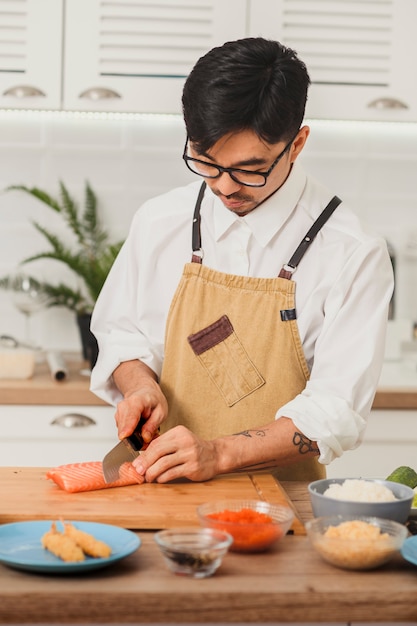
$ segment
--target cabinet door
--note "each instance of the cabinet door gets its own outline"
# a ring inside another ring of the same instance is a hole
[[[244,35],[246,22],[246,0],[208,0],[204,2],[193,0],[164,0],[154,3],[139,0],[103,2],[99,0],[71,0],[66,3],[65,21],[66,27],[64,65],[64,105],[65,109],[82,110],[166,113],[181,113],[181,94],[184,80],[197,59],[211,48],[224,42]]]
[[[0,41],[0,108],[50,109],[59,109],[61,104],[62,31],[63,25],[63,0],[2,0],[0,8],[0,22],[2,34]]]
[[[250,34],[275,38],[295,50],[307,65],[312,82],[305,116],[312,118],[388,121],[417,121],[417,73],[413,65],[417,52],[417,40],[415,36],[415,26],[417,19],[417,0],[365,0],[359,3],[346,0],[264,0],[260,3],[251,0]]]

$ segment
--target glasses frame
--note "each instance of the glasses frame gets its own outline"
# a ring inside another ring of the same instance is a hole
[[[189,137],[187,135],[182,157],[186,165],[190,171],[204,178],[213,179],[217,179],[224,173],[228,173],[232,180],[240,185],[257,188],[265,186],[268,178],[274,169],[289,149],[296,138],[299,131],[297,132],[291,140],[290,140],[276,158],[267,171],[254,171],[237,168],[231,168],[225,167],[199,159],[191,157],[187,155],[187,149],[189,141]],[[234,175],[235,172],[245,174],[256,174],[261,176],[264,178],[264,182],[259,184],[243,183]],[[205,175],[196,171],[190,167],[189,162],[200,163],[204,165],[212,167],[218,170],[218,174],[211,176]]]

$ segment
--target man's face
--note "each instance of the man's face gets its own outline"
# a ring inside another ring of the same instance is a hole
[[[228,172],[224,172],[217,178],[205,178],[206,182],[215,195],[219,197],[227,209],[240,216],[244,216],[252,211],[267,198],[283,185],[288,175],[292,165],[303,148],[309,132],[308,127],[303,127],[271,172],[264,187],[249,187],[233,180]],[[284,141],[274,144],[265,143],[251,129],[235,133],[230,133],[224,136],[210,148],[207,152],[202,154],[193,149],[192,142],[189,146],[189,156],[222,167],[264,172],[268,171],[271,166],[287,145]]]

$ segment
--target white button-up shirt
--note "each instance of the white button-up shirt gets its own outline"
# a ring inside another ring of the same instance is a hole
[[[393,273],[385,241],[368,233],[353,212],[342,202],[318,234],[293,275],[296,286],[296,307],[299,332],[311,377],[302,392],[284,406],[276,406],[276,418],[289,417],[300,431],[319,444],[321,463],[328,463],[361,442],[382,366],[388,307],[393,288]],[[91,389],[97,395],[115,406],[122,398],[112,379],[112,372],[123,361],[140,359],[160,376],[164,354],[164,335],[169,306],[181,276],[184,264],[191,261],[191,235],[193,213],[201,179],[189,185],[175,189],[145,203],[135,214],[129,234],[100,295],[93,314],[92,329],[99,343],[99,357],[91,378]],[[276,276],[334,194],[306,175],[301,165],[296,162],[285,184],[272,196],[245,217],[235,216],[207,187],[201,209],[201,231],[205,265],[219,271],[237,275],[272,278]]]

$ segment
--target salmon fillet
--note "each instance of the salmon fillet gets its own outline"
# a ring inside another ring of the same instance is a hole
[[[131,463],[125,463],[120,467],[118,480],[110,483],[105,482],[102,469],[102,465],[101,461],[91,462],[75,463],[58,466],[47,471],[46,478],[52,480],[62,489],[71,493],[96,490],[107,488],[117,487],[144,483],[144,478],[138,474]]]

